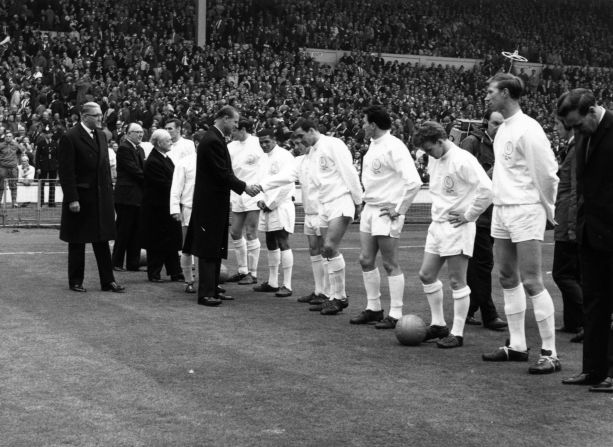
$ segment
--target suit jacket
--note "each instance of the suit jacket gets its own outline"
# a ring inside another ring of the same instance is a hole
[[[154,148],[145,163],[144,174],[144,194],[141,208],[142,218],[142,247],[162,252],[177,251],[181,249],[182,235],[181,223],[173,219],[170,214],[170,193],[174,169],[174,165],[170,157],[165,157]]]
[[[588,244],[592,249],[610,252],[613,250],[613,112],[605,111],[604,117],[593,135],[589,138],[583,135],[578,138],[576,145],[577,167],[577,190],[578,200],[577,223],[577,241],[581,244]]]
[[[59,172],[60,183],[63,191],[63,200],[60,233],[60,239],[67,242],[82,243],[107,241],[115,238],[115,220],[112,183],[106,140],[100,130],[94,130],[95,139],[94,141],[81,125],[77,124],[61,137],[58,148]],[[69,203],[77,200],[80,204],[80,212],[74,213],[69,210]]]
[[[247,185],[234,175],[231,160],[224,137],[217,128],[212,127],[205,134],[199,145],[197,155],[196,175],[193,200],[192,214],[187,232],[183,250],[199,257],[210,258],[227,258],[227,250],[230,204],[230,190],[242,195]]]
[[[577,202],[577,191],[576,172],[577,158],[575,154],[575,139],[568,144],[567,150],[558,172],[559,182],[555,207],[555,215],[556,225],[554,231],[554,239],[557,241],[572,241],[576,240]]]
[[[124,141],[119,146],[117,152],[117,179],[114,194],[115,203],[136,206],[140,206],[143,200],[144,176],[144,152],[142,148],[136,149],[129,141]]]

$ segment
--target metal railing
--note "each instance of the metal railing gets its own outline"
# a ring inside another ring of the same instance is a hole
[[[62,190],[58,180],[31,180],[27,183],[13,179],[5,179],[4,192],[0,205],[0,226],[5,227],[28,226],[48,226],[59,225],[60,221],[63,196]],[[405,223],[429,223],[431,206],[428,200],[424,198],[413,203],[406,216]],[[296,203],[296,224],[302,225],[304,221],[304,212],[299,199]],[[13,192],[16,191],[16,197],[13,201]],[[427,187],[421,190],[427,194]],[[16,188],[10,188],[16,184]]]

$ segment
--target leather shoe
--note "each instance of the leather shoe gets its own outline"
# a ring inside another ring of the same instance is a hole
[[[217,299],[225,301],[234,300],[234,299],[232,296],[226,295],[222,293],[218,293],[216,297]]]
[[[114,265],[113,270],[117,272],[123,272],[127,270],[120,266],[115,266]]]
[[[607,377],[601,382],[591,387],[590,387],[589,391],[591,392],[612,393],[613,393],[613,378],[611,377]]]
[[[466,324],[469,325],[473,325],[477,326],[481,325],[481,321],[480,321],[473,316],[468,316],[466,319]]]
[[[499,317],[495,318],[485,323],[484,322],[484,327],[488,329],[496,331],[500,331],[507,327],[508,326],[507,322],[506,322]]]
[[[125,287],[120,285],[115,282],[112,282],[102,286],[101,290],[104,291],[110,291],[116,293],[124,293],[125,291]]]
[[[158,277],[153,277],[148,279],[150,280],[148,281],[155,283],[162,283],[166,282],[165,280]]]
[[[83,286],[82,284],[76,284],[70,286],[70,290],[77,292],[81,292],[82,293],[86,292],[86,290]]]
[[[224,294],[226,293],[226,289],[223,288],[219,286],[216,286],[216,293],[219,294]]]
[[[217,298],[213,297],[201,297],[199,298],[198,299],[198,303],[199,305],[208,306],[210,307],[217,306],[221,304],[221,300]]]
[[[571,385],[595,385],[599,383],[600,379],[596,378],[591,374],[582,372],[582,373],[576,375],[571,377],[566,378],[562,380],[562,384]]]

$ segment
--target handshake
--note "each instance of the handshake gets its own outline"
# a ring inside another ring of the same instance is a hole
[[[255,185],[247,185],[245,189],[245,191],[249,196],[253,197],[259,194],[259,193],[263,191],[262,187],[259,185],[253,184]]]

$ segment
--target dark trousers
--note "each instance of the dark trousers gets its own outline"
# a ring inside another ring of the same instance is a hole
[[[147,273],[149,279],[159,279],[161,276],[161,272],[164,265],[166,268],[166,273],[172,277],[179,275],[181,272],[178,251],[174,250],[166,251],[160,251],[147,249]]]
[[[575,241],[555,241],[552,276],[562,295],[563,303],[563,324],[565,328],[574,329],[583,326],[583,295],[580,283],[580,266],[578,246]]]
[[[85,243],[68,243],[68,273],[69,285],[78,285],[83,284],[85,263]],[[97,264],[101,287],[115,281],[112,268],[111,255],[108,241],[103,241],[99,242],[93,242],[92,245]]]
[[[490,235],[490,229],[487,227],[481,227],[477,226],[474,245],[473,256],[469,261],[467,271],[467,284],[471,290],[470,299],[470,305],[468,315],[473,316],[479,308],[483,322],[486,323],[491,321],[498,317],[498,314],[492,299],[492,279],[491,274],[494,266],[493,249],[493,239]]]
[[[580,247],[580,254],[582,279],[584,321],[583,364],[583,372],[591,373],[598,377],[613,376],[613,336],[611,332],[611,315],[613,308],[613,252],[597,251],[586,243]]]
[[[124,255],[126,259],[126,268],[129,270],[138,270],[140,262],[140,243],[139,239],[140,215],[140,206],[121,204],[115,204],[116,216],[116,238],[112,254],[113,267],[123,267]]]
[[[199,277],[198,296],[199,298],[208,297],[213,297],[217,296],[217,287],[219,283],[221,260],[220,258],[207,258],[199,257],[198,262],[198,273]]]
[[[57,174],[57,170],[41,170],[41,174],[39,176],[40,183],[40,187],[39,194],[41,207],[44,204],[45,200],[44,201],[45,193],[44,195],[45,184],[47,184],[49,189],[48,196],[48,202],[49,206],[55,206],[55,194]]]

